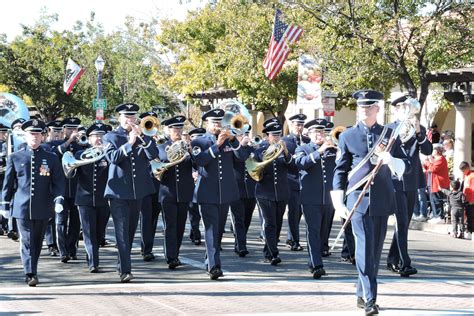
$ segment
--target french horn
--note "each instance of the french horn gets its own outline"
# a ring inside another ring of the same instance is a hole
[[[97,162],[105,156],[108,146],[104,147],[105,146],[98,146],[96,147],[91,147],[83,151],[80,157],[80,159],[76,159],[72,152],[68,151],[63,155],[62,160],[62,165],[64,173],[67,178],[71,178],[75,176],[76,170],[78,167]]]
[[[155,159],[150,162],[152,171],[153,174],[158,181],[161,181],[164,174],[169,168],[178,164],[182,162],[189,156],[189,152],[188,145],[185,140],[179,140],[174,142],[170,145],[165,148],[169,162],[162,162]]]
[[[263,161],[259,162],[253,157],[248,158],[245,162],[245,165],[250,176],[250,177],[256,181],[261,181],[263,177],[263,171],[266,166],[271,163],[281,155],[286,149],[286,145],[282,139],[279,142],[272,144],[264,151],[263,156]]]

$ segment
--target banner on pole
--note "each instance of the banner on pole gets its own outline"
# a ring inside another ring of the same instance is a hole
[[[299,108],[305,107],[309,106],[315,109],[322,109],[321,94],[321,90],[322,72],[319,65],[314,57],[307,55],[303,55],[299,57],[298,74],[297,99],[297,104]]]
[[[322,106],[324,114],[324,116],[334,116],[335,114],[335,100],[337,96],[337,94],[330,91],[325,91],[323,92],[322,93]]]

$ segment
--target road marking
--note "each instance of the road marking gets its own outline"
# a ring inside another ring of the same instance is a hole
[[[148,297],[144,296],[140,296],[139,298],[147,301],[152,303],[153,304],[162,306],[171,310],[181,315],[186,315],[186,313],[172,306],[161,302],[155,298]]]

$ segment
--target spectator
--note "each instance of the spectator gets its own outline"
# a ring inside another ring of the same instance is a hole
[[[444,195],[441,189],[445,189],[449,188],[449,181],[448,166],[446,158],[442,155],[443,149],[441,145],[434,145],[433,148],[433,152],[424,163],[424,167],[431,175],[431,186],[430,199],[432,211],[432,218],[427,222],[432,223],[438,223],[442,222],[443,216],[443,201]]]
[[[452,237],[457,238],[464,238],[464,215],[465,197],[461,189],[461,185],[458,180],[454,180],[450,182],[451,190],[441,189],[442,192],[447,195],[448,201],[450,208],[451,212],[452,232]]]
[[[436,144],[440,142],[440,134],[438,130],[438,127],[436,123],[432,123],[432,124],[427,134],[428,139],[430,140],[432,144]]]
[[[449,175],[453,175],[454,161],[454,143],[453,139],[445,136],[445,140],[443,141],[444,155],[448,163],[448,167]]]
[[[466,210],[467,226],[466,228],[467,232],[464,237],[467,239],[472,239],[472,234],[474,227],[474,174],[471,170],[470,164],[464,160],[460,165],[460,169],[463,173],[463,182],[462,187],[466,200]]]
[[[419,222],[426,222],[427,220],[428,213],[427,200],[427,192],[426,194],[427,188],[425,187],[423,188],[419,188],[417,193],[417,200],[414,209],[413,217],[414,216],[413,220]]]

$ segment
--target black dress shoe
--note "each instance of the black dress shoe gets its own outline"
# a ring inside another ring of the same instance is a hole
[[[39,282],[39,281],[36,275],[27,275],[25,281],[26,282],[28,286],[33,287],[35,287]]]
[[[401,271],[399,272],[401,277],[408,277],[417,273],[417,269],[410,266],[407,266],[399,270]]]
[[[97,267],[91,267],[90,269],[89,267],[89,272],[92,273],[98,273],[99,272],[99,268]]]
[[[145,254],[143,257],[143,260],[147,262],[151,261],[155,259],[155,257],[153,253],[147,253],[149,254]]]
[[[71,258],[68,256],[63,256],[60,258],[60,262],[65,263],[67,263]]]
[[[69,255],[71,261],[72,260],[78,260],[78,257],[75,255]]]
[[[357,297],[357,308],[364,309],[365,307],[365,302],[363,298],[361,297]]]
[[[0,229],[0,236],[3,236],[5,233],[3,229],[1,227]]]
[[[18,234],[14,231],[10,231],[7,233],[7,237],[13,240],[13,241],[17,241],[19,239]]]
[[[322,257],[328,257],[332,254],[328,251],[326,250],[322,252]]]
[[[291,251],[302,251],[303,249],[303,247],[298,243],[300,242],[293,242],[293,244],[290,248]]]
[[[48,251],[50,256],[54,256],[52,257],[58,256],[59,252],[59,250],[54,246],[48,246]]]
[[[168,268],[171,270],[173,270],[180,265],[180,261],[179,261],[176,259],[172,259],[168,264]]]
[[[386,269],[392,272],[396,273],[400,273],[400,267],[396,264],[387,263]]]
[[[247,250],[242,250],[237,252],[240,258],[241,257],[245,257],[248,253],[249,255],[249,251]]]
[[[286,243],[287,247],[291,249],[293,247],[294,243],[294,241],[292,240],[286,240]]]
[[[257,242],[258,241],[262,243],[265,243],[265,239],[263,235],[259,235],[257,238]]]
[[[344,263],[348,263],[353,264],[355,263],[355,259],[352,257],[341,257],[340,261]]]
[[[121,273],[120,279],[121,283],[127,283],[131,281],[134,277],[132,273],[123,273],[122,275]]]
[[[376,305],[375,300],[371,300],[365,303],[365,314],[366,316],[379,314],[379,308],[377,304]]]
[[[199,246],[197,245],[201,245],[202,241],[201,243],[201,239],[196,239],[193,241],[194,245]]]
[[[281,258],[277,257],[273,257],[275,258],[272,258],[270,264],[273,266],[275,266],[282,262]]]
[[[217,280],[218,278],[223,276],[223,273],[221,269],[217,267],[213,267],[209,273],[208,273],[211,280]]]
[[[313,269],[313,278],[316,279],[320,279],[321,277],[322,276],[326,274],[326,273],[323,267],[320,267]]]

